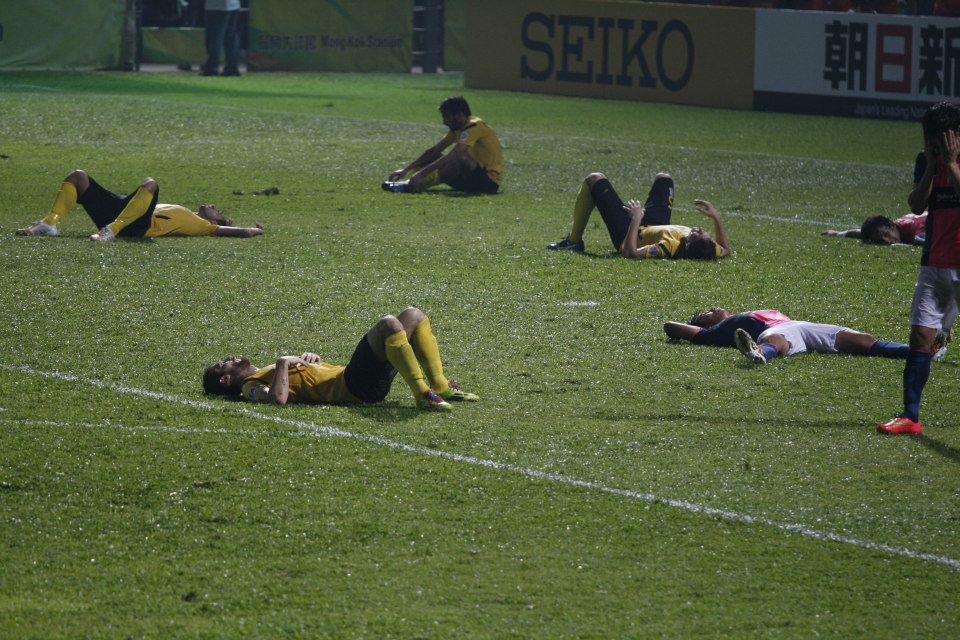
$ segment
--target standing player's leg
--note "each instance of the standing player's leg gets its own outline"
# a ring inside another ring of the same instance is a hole
[[[56,236],[58,232],[58,226],[60,222],[76,205],[79,197],[85,192],[89,185],[89,178],[83,170],[75,170],[66,176],[61,184],[50,210],[44,218],[30,226],[16,231],[17,235],[26,235],[30,236],[41,235]]]
[[[929,377],[931,361],[938,331],[942,329],[944,319],[955,317],[960,291],[960,270],[921,266],[912,302],[910,344],[903,374],[903,412],[897,417],[876,427],[880,433],[917,435],[922,432],[922,424],[918,418],[923,390]]]

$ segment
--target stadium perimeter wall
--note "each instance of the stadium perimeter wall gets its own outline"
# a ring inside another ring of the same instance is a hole
[[[752,9],[591,0],[487,0],[482,3],[469,3],[465,84],[470,87],[734,108],[896,119],[917,119],[931,102],[960,97],[960,19],[950,18]]]
[[[21,69],[32,70],[55,69],[83,69],[116,68],[119,64],[125,4],[123,0],[0,0],[0,69]]]

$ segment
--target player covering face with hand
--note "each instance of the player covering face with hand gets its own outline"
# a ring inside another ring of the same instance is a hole
[[[112,240],[117,237],[210,236],[249,238],[263,233],[263,226],[258,223],[253,227],[234,227],[221,210],[212,205],[201,205],[196,213],[180,205],[158,204],[159,186],[153,178],[146,178],[132,194],[122,196],[105,189],[83,170],[75,170],[66,176],[47,215],[39,221],[28,227],[16,230],[18,235],[33,236],[39,235],[58,236],[60,222],[78,203],[83,207],[99,230],[89,238],[98,241]]]
[[[274,365],[259,368],[245,358],[230,356],[208,367],[203,374],[203,386],[207,393],[229,396],[238,396],[249,402],[283,404],[290,402],[336,404],[377,403],[385,398],[398,371],[408,385],[419,408],[436,411],[450,411],[450,401],[475,401],[479,398],[445,377],[437,343],[427,316],[416,307],[409,307],[395,317],[386,315],[366,333],[355,349],[349,363],[345,367],[326,363],[316,354],[307,352],[299,356],[281,356]]]

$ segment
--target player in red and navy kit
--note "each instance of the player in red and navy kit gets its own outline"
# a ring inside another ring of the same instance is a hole
[[[822,236],[857,238],[866,244],[879,244],[883,245],[902,244],[912,244],[923,245],[925,240],[925,227],[928,213],[925,211],[919,214],[909,213],[895,220],[879,215],[868,217],[863,223],[860,229],[851,229],[844,231],[828,230],[821,233]]]
[[[951,327],[957,315],[960,296],[960,151],[960,107],[954,103],[942,102],[930,108],[923,117],[924,150],[917,156],[914,172],[914,186],[908,197],[910,208],[915,214],[927,209],[926,234],[911,310],[910,350],[903,374],[903,412],[888,422],[878,425],[878,432],[892,434],[919,434],[922,430],[919,414],[922,393],[928,378],[938,332]]]
[[[908,345],[878,340],[872,335],[841,326],[793,320],[777,310],[759,310],[734,314],[722,308],[714,308],[693,316],[688,323],[666,322],[663,328],[669,339],[687,340],[694,344],[728,347],[735,347],[755,364],[764,364],[774,358],[808,352],[827,353],[842,353],[905,359],[909,350]]]

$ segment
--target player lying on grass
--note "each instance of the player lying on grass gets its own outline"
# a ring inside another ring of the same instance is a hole
[[[880,433],[917,435],[923,431],[919,416],[922,394],[929,377],[931,360],[936,350],[937,336],[951,327],[957,316],[960,303],[960,105],[942,102],[929,108],[922,119],[924,147],[915,160],[913,187],[908,196],[911,212],[918,213],[928,209],[925,241],[911,307],[909,353],[903,372],[903,410],[899,415],[877,427]]]
[[[180,205],[158,204],[159,186],[153,178],[146,178],[132,194],[122,196],[105,189],[83,170],[76,170],[65,176],[49,213],[41,220],[28,227],[17,230],[17,234],[31,236],[43,235],[57,236],[59,222],[78,204],[82,205],[99,231],[90,236],[90,240],[112,240],[117,237],[208,236],[237,237],[246,238],[263,234],[263,226],[258,223],[253,227],[235,227],[215,205],[201,205],[196,213]]]
[[[467,101],[461,96],[450,96],[443,101],[439,108],[443,123],[450,130],[445,137],[402,168],[393,172],[382,186],[384,190],[399,193],[418,193],[443,182],[459,192],[496,194],[502,181],[503,163],[501,146],[497,136],[481,118],[472,115]],[[452,145],[453,149],[447,155],[442,152]]]
[[[289,402],[335,404],[376,403],[385,398],[398,371],[411,389],[417,406],[423,409],[446,411],[451,409],[449,401],[477,401],[479,396],[466,392],[457,384],[444,376],[438,345],[426,314],[414,307],[409,307],[395,317],[388,315],[379,320],[358,343],[346,367],[325,363],[314,353],[280,357],[274,365],[258,368],[245,358],[230,356],[208,367],[203,374],[203,386],[207,393],[228,396],[239,396],[250,402],[285,404]]]
[[[918,215],[910,213],[894,220],[879,215],[868,217],[863,223],[860,229],[852,229],[844,231],[828,230],[820,234],[824,236],[856,238],[861,239],[863,243],[887,245],[898,244],[924,244],[925,236],[925,225],[927,218],[927,211]]]
[[[764,364],[779,356],[790,356],[810,351],[820,353],[840,353],[906,359],[909,348],[904,344],[878,340],[871,335],[840,326],[793,320],[777,310],[758,310],[734,314],[723,308],[713,308],[694,315],[688,323],[668,322],[664,324],[664,331],[670,339],[689,341],[694,344],[738,348],[753,364]],[[945,353],[945,339],[943,339],[941,356]]]
[[[727,256],[730,252],[729,240],[717,211],[709,201],[698,199],[694,201],[697,211],[714,221],[716,241],[702,228],[670,224],[674,193],[674,182],[668,173],[657,174],[643,206],[636,199],[624,203],[604,174],[592,173],[583,181],[574,205],[572,229],[564,239],[546,246],[551,250],[584,251],[583,235],[593,208],[598,209],[606,226],[614,247],[625,258],[668,258],[713,259]]]

